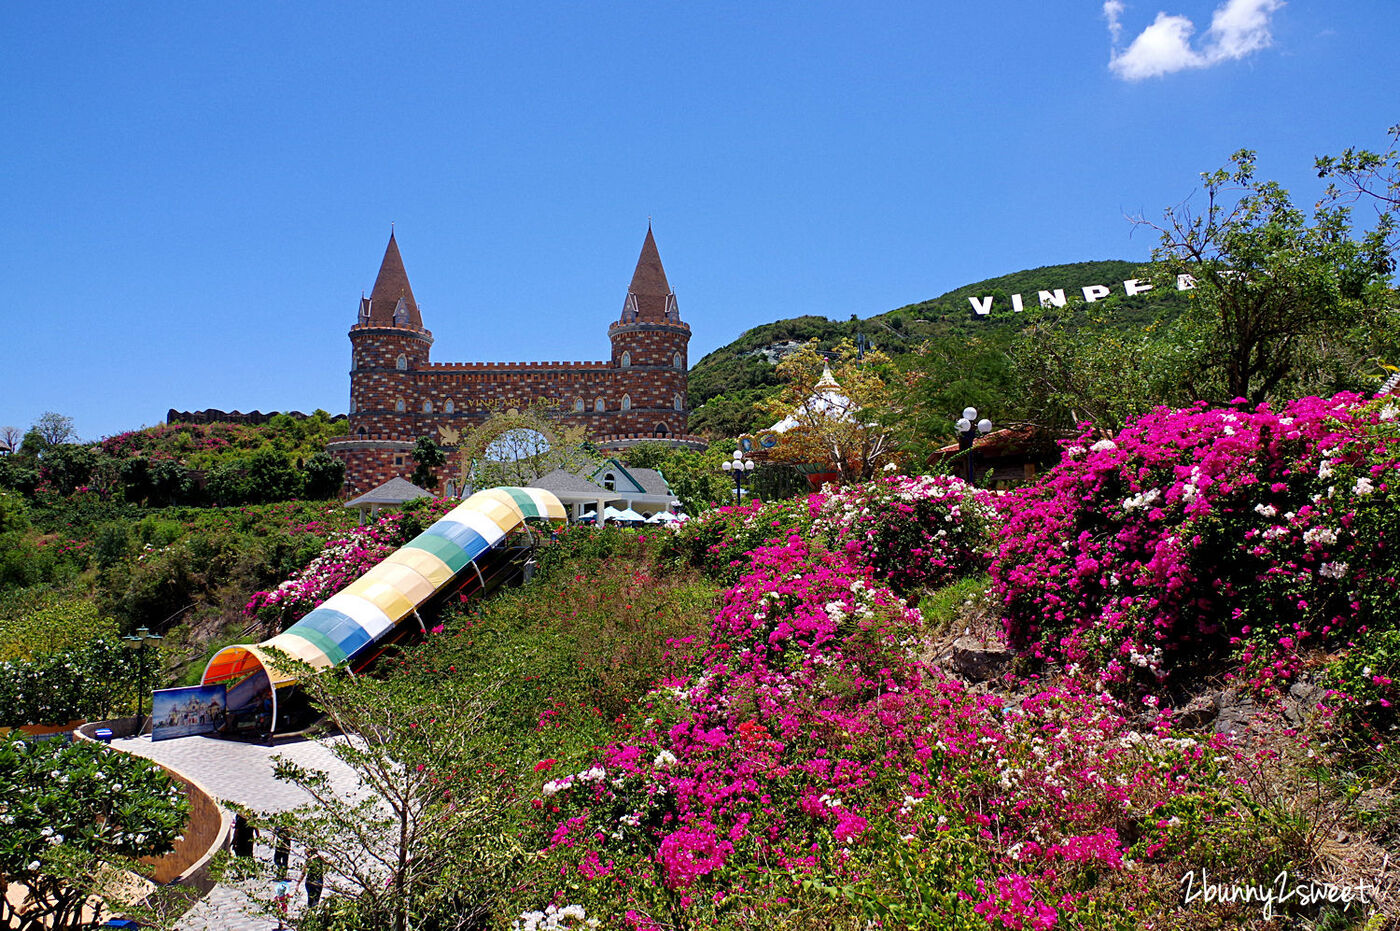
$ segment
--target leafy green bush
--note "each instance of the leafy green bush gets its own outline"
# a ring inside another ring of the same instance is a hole
[[[100,637],[115,637],[118,633],[116,622],[110,618],[100,616],[96,605],[85,599],[41,597],[36,603],[10,613],[0,613],[0,659],[19,659],[82,646]]]
[[[95,742],[56,740],[28,742],[11,737],[0,743],[0,877],[29,887],[38,910],[27,916],[33,927],[83,928],[82,906],[103,880],[104,866],[128,867],[133,859],[168,853],[188,822],[190,807],[179,785],[155,763],[130,754],[113,752]],[[0,912],[8,927],[13,916]]]
[[[83,645],[33,655],[29,658],[0,662],[0,726],[55,725],[82,719],[103,719],[128,709],[135,694],[139,669],[138,651],[127,648],[119,638],[109,635],[96,638]]]

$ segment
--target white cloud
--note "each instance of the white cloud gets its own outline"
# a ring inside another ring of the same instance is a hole
[[[1193,47],[1191,39],[1196,27],[1188,17],[1159,12],[1155,20],[1124,49],[1120,50],[1122,0],[1106,0],[1103,7],[1114,49],[1110,61],[1110,70],[1125,80],[1133,81],[1162,76],[1184,70],[1209,67],[1225,61],[1240,59],[1271,45],[1270,16],[1284,5],[1282,0],[1227,0],[1213,12],[1211,25],[1200,48]]]
[[[1124,0],[1106,0],[1103,4],[1103,14],[1109,25],[1110,36],[1115,49],[1120,41],[1122,31],[1121,16],[1125,8]]]

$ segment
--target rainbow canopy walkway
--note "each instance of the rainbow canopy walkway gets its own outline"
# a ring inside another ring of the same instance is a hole
[[[295,675],[278,669],[274,649],[319,670],[345,664],[354,668],[368,663],[388,643],[423,624],[417,609],[441,593],[461,587],[464,581],[474,577],[485,585],[481,572],[492,555],[505,548],[512,533],[524,530],[530,517],[563,524],[566,520],[565,508],[551,492],[535,488],[501,487],[475,493],[429,528],[280,634],[258,644],[227,646],[212,657],[203,674],[202,685],[240,683],[253,677],[265,677],[261,692],[273,703],[268,730],[275,730],[277,690],[295,683]],[[231,687],[228,705],[234,705]]]

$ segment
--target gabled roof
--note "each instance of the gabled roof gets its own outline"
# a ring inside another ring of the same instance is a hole
[[[668,310],[674,307],[673,293],[668,283],[650,225],[628,290],[628,297],[624,307],[622,322],[635,322],[627,318],[632,309],[636,310],[636,322],[668,322]]]
[[[604,473],[613,472],[616,491],[608,494],[674,499],[675,495],[669,487],[661,472],[654,469],[635,467],[625,467],[617,459],[609,458],[589,474],[589,479],[596,483]]]
[[[541,488],[552,492],[563,500],[566,496],[571,498],[585,496],[590,500],[616,500],[616,494],[580,476],[562,469],[556,469],[530,483],[530,487]]]
[[[346,503],[344,507],[358,507],[383,504],[400,504],[423,497],[434,498],[434,493],[424,489],[400,477],[395,477],[360,496]]]
[[[422,329],[422,321],[393,232],[392,232],[370,298],[371,302],[369,320],[371,324],[382,326],[394,326],[394,312],[401,299],[407,312],[407,324]]]

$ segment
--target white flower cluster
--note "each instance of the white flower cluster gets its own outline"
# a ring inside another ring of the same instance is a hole
[[[1264,504],[1257,504],[1254,508],[1255,512],[1267,518],[1274,518],[1278,513],[1277,508],[1272,505]]]
[[[1304,531],[1303,538],[1304,543],[1309,544],[1321,543],[1324,544],[1332,544],[1336,542],[1338,538],[1335,531],[1326,527],[1314,527]]]
[[[1319,570],[1319,574],[1325,577],[1336,579],[1340,579],[1344,578],[1349,568],[1348,562],[1343,561],[1337,561],[1323,564]]]
[[[1090,450],[1095,452],[1113,450],[1117,449],[1116,443],[1110,439],[1102,439],[1091,445]]]
[[[1374,487],[1369,477],[1361,477],[1356,480],[1352,490],[1354,494],[1361,495],[1367,495],[1374,492]]]
[[[1149,507],[1160,499],[1160,493],[1159,489],[1153,488],[1125,499],[1122,506],[1126,510],[1134,510]]]
[[[587,918],[583,905],[571,904],[561,908],[553,905],[547,906],[545,910],[524,912],[511,926],[512,931],[562,931],[562,929],[595,928],[600,926],[600,920]]]

